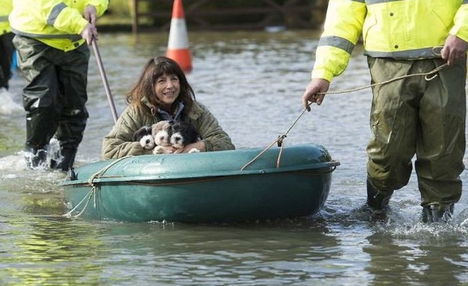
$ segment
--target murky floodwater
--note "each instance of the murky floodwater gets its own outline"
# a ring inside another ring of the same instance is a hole
[[[302,117],[284,143],[291,145],[310,142],[324,145],[341,164],[334,173],[330,195],[325,207],[319,214],[311,218],[250,224],[222,225],[188,225],[176,223],[129,223],[70,220],[61,217],[65,210],[57,183],[63,179],[63,174],[26,170],[20,152],[24,138],[24,114],[20,111],[0,117],[0,285],[309,285],[468,285],[468,210],[466,193],[456,206],[454,222],[448,225],[426,225],[419,223],[419,195],[414,175],[409,185],[395,193],[387,220],[374,221],[358,210],[365,200],[366,155],[365,148],[369,136],[368,119],[371,95],[370,89],[349,94],[328,96],[321,107],[314,106],[311,112]],[[199,100],[209,106],[238,148],[267,146],[288,128],[301,111],[300,98],[308,81],[318,34],[310,32],[253,33],[190,33],[191,48],[194,56],[194,71],[188,76]],[[125,106],[123,95],[135,81],[147,59],[166,52],[167,34],[145,34],[135,38],[128,34],[101,34],[99,46],[119,113]],[[78,154],[78,165],[98,160],[102,138],[111,128],[113,121],[95,62],[92,57],[89,80],[89,119],[85,137]],[[333,83],[332,90],[368,85],[369,78],[364,57],[357,52],[347,71]],[[23,80],[18,75],[13,79],[11,91],[19,103]],[[467,172],[461,176],[468,183]]]

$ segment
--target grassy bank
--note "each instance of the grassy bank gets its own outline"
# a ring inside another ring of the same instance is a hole
[[[131,26],[132,22],[132,17],[131,13],[132,9],[132,0],[111,0],[109,7],[105,14],[100,18],[98,24],[103,26],[116,25],[127,25]]]

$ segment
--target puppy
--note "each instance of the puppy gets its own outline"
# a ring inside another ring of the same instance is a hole
[[[133,134],[133,139],[134,141],[138,141],[143,148],[143,149],[147,150],[151,150],[155,147],[155,143],[154,138],[152,132],[152,128],[147,126],[144,126],[139,129]]]
[[[172,124],[170,134],[171,134],[170,138],[170,142],[173,148],[176,148],[175,153],[179,153],[183,150],[185,146],[196,142],[200,140],[200,137],[194,126],[189,123],[180,121]],[[200,152],[201,151],[195,148],[192,148],[188,153]]]
[[[170,140],[171,132],[171,127],[172,123],[168,121],[161,121],[157,123],[152,125],[152,134],[154,138],[154,141],[156,146],[153,151],[153,154],[168,154],[173,153],[173,149],[171,146]]]

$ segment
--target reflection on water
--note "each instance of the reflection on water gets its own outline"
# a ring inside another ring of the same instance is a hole
[[[334,173],[330,195],[324,209],[312,218],[232,225],[189,225],[174,223],[130,223],[71,220],[61,217],[65,211],[61,189],[56,185],[65,177],[61,172],[26,171],[21,150],[24,138],[24,115],[20,112],[0,116],[0,285],[306,285],[364,285],[460,285],[468,283],[468,213],[466,194],[456,206],[454,223],[447,225],[424,225],[419,222],[420,208],[416,179],[412,177],[409,185],[395,194],[390,204],[391,210],[386,217],[375,217],[361,209],[365,196],[366,144],[369,136],[368,121],[371,95],[369,89],[349,94],[327,96],[322,107],[313,106],[312,111],[303,116],[285,140],[285,144],[315,143],[323,145],[341,164]],[[288,128],[301,111],[300,98],[309,78],[318,36],[316,32],[286,32],[281,33],[243,32],[221,33],[190,33],[194,70],[188,77],[199,100],[211,109],[238,148],[267,146]],[[167,34],[157,33],[134,37],[127,34],[101,35],[99,43],[102,56],[119,113],[125,106],[124,96],[134,82],[148,58],[165,53]],[[91,58],[89,81],[89,119],[83,142],[77,156],[77,165],[98,160],[102,137],[111,129],[113,120],[96,66]],[[365,59],[357,51],[347,71],[331,85],[331,89],[338,90],[367,85],[369,80]],[[20,103],[22,79],[15,75],[10,91]],[[468,181],[465,172],[461,179]]]
[[[106,247],[95,237],[99,235],[95,229],[58,218],[40,218],[29,217],[28,221],[21,219],[8,219],[8,231],[2,230],[0,241],[3,249],[9,249],[8,253],[0,256],[1,265],[0,276],[5,284],[28,285],[63,285],[63,283],[78,284],[85,282],[91,282],[95,283],[100,268],[95,262],[96,258]],[[84,270],[88,274],[82,279]],[[15,239],[11,240],[12,235]]]
[[[330,267],[335,262],[338,266],[341,251],[333,235],[329,235],[326,225],[320,222],[295,220],[259,225],[206,226],[148,224],[124,224],[70,221],[57,218],[46,218],[36,217],[27,222],[19,220],[9,220],[7,231],[2,231],[1,245],[9,250],[8,255],[0,255],[2,268],[0,272],[1,277],[10,277],[4,283],[18,283],[18,285],[59,284],[61,280],[73,284],[95,282],[105,285],[114,285],[119,282],[131,282],[146,285],[153,285],[147,281],[156,281],[160,283],[174,283],[178,285],[215,283],[219,285],[246,284],[255,279],[261,285],[287,284],[294,283],[300,277],[306,281],[317,279],[332,279],[340,276],[341,271],[340,267]],[[17,238],[13,241],[3,239],[13,235]]]
[[[425,239],[411,241],[406,239],[396,238],[384,233],[376,233],[368,237],[369,245],[362,249],[370,255],[371,259],[369,265],[365,270],[374,275],[373,280],[376,282],[383,281],[389,277],[393,277],[392,282],[396,285],[406,285],[422,281],[433,282],[438,281],[445,285],[457,285],[461,281],[466,281],[467,276],[466,245],[465,241],[467,236],[457,237],[449,234],[449,238],[439,240],[433,236],[432,232],[435,228],[427,228],[425,232]]]

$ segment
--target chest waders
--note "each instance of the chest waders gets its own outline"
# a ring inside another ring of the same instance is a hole
[[[61,162],[52,162],[50,167],[68,170],[72,166],[78,146],[82,140],[88,116],[85,104],[87,100],[87,78],[88,64],[90,53],[87,45],[82,45],[74,50],[66,52],[50,47],[37,40],[21,36],[15,36],[13,42],[19,53],[19,65],[27,81],[27,85],[23,90],[23,103],[26,114],[26,137],[25,150],[32,153],[32,158],[28,163],[32,168],[44,163],[49,142],[54,135],[60,144]]]
[[[422,77],[412,77],[373,88],[373,96],[370,119],[372,137],[367,147],[368,159],[367,171],[370,184],[376,190],[384,190],[388,193],[407,185],[413,168],[412,159],[415,155],[415,168],[424,210],[431,209],[439,211],[453,211],[453,204],[460,199],[462,188],[460,174],[464,169],[463,158],[465,151],[465,133],[466,99],[465,91],[466,77],[466,61],[461,61],[441,71],[435,79],[427,81]],[[368,62],[373,82],[381,82],[398,76],[429,71],[442,64],[442,59],[408,61],[377,58],[369,58]],[[437,212],[433,216],[440,216]]]

